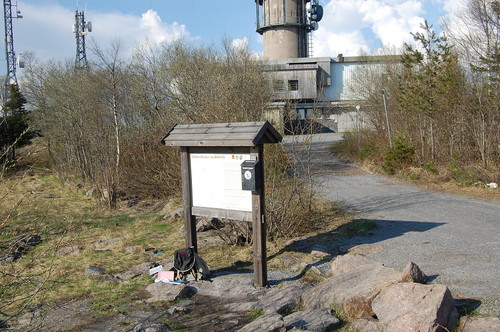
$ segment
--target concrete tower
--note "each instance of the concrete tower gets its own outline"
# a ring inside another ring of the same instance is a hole
[[[318,0],[255,0],[256,4],[256,12],[257,32],[263,35],[264,41],[264,57],[269,60],[276,60],[290,58],[300,58],[310,56],[311,44],[310,33],[318,28],[318,23],[321,19],[323,15],[323,9]]]

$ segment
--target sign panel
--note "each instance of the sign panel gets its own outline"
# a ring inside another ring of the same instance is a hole
[[[241,167],[242,161],[250,159],[250,153],[198,153],[190,152],[191,173],[192,193],[193,207],[199,207],[252,212],[252,192],[242,190]]]

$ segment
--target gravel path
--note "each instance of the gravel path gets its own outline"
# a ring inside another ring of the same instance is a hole
[[[387,266],[402,269],[407,262],[413,261],[436,282],[442,283],[448,286],[455,297],[480,299],[496,313],[500,313],[500,205],[496,203],[423,190],[386,177],[370,174],[359,169],[356,165],[341,163],[328,151],[332,143],[341,139],[340,134],[322,134],[312,137],[312,158],[317,172],[316,179],[321,184],[320,193],[327,199],[342,202],[355,213],[356,218],[370,220],[378,224],[378,228],[369,235],[355,237],[335,245],[348,249],[362,245],[368,249],[366,253],[369,258],[383,263]],[[284,142],[290,143],[293,138],[287,137]]]

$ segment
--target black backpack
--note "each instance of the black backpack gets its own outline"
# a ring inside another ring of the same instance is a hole
[[[185,248],[174,251],[174,264],[175,280],[186,280],[188,275],[192,275],[196,281],[200,280],[207,279],[209,274],[209,270],[204,260],[196,254],[193,248]]]

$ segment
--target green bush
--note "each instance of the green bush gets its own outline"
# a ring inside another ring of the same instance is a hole
[[[385,172],[389,174],[395,174],[399,170],[410,165],[413,161],[415,154],[415,148],[412,146],[410,141],[405,137],[398,137],[395,138],[393,147],[388,147],[385,152],[384,159],[382,166]]]
[[[437,175],[439,174],[439,170],[432,164],[428,163],[430,164],[426,164],[423,166],[424,170],[425,170],[435,175]]]
[[[379,150],[377,146],[374,142],[370,141],[360,149],[359,159],[362,163],[366,160],[374,160],[377,155]]]
[[[342,140],[333,144],[330,148],[331,153],[335,154],[335,155],[344,160],[354,161],[358,159],[357,158],[359,153],[359,147],[356,135],[347,131],[343,136]]]
[[[453,161],[448,165],[448,169],[447,169],[454,181],[464,186],[469,186],[479,180],[479,177],[474,172],[467,169],[466,169],[457,162]]]
[[[376,161],[380,159],[381,152],[378,146],[381,145],[377,142],[377,138],[365,135],[359,136],[355,133],[346,132],[342,140],[334,144],[331,148],[331,152],[343,159],[346,160],[358,162],[371,161]]]

